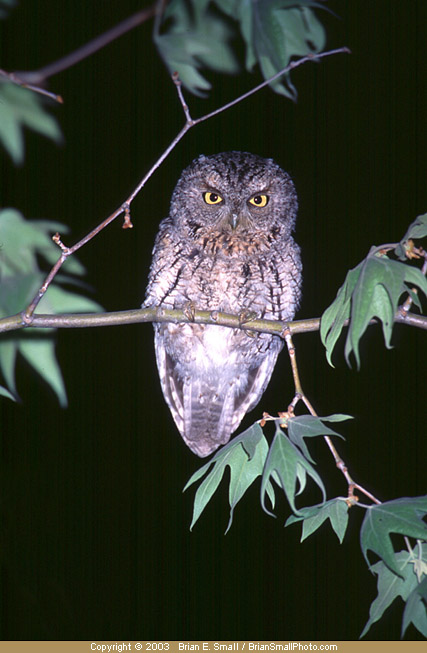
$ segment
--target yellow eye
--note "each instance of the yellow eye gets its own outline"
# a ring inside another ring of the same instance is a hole
[[[223,198],[218,194],[214,192],[209,191],[202,194],[205,202],[210,205],[220,204],[223,200]]]
[[[251,204],[259,208],[265,207],[269,201],[269,197],[267,195],[263,194],[259,194],[252,197],[249,201]]]

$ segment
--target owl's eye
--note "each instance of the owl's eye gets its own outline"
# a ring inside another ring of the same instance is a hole
[[[262,194],[258,194],[260,195],[256,195],[249,199],[250,204],[251,204],[259,208],[265,207],[268,203],[269,199],[268,195]]]
[[[218,194],[214,192],[209,191],[203,193],[203,198],[206,203],[210,205],[220,204],[223,200],[223,198]]]

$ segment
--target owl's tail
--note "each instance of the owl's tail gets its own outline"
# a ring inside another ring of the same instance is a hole
[[[232,433],[237,427],[244,415],[244,412],[237,414],[235,410],[235,388],[231,385],[226,392],[219,393],[218,389],[207,382],[192,379],[189,383],[183,383],[183,428],[181,432],[183,438],[190,449],[200,457],[206,457],[222,445],[228,442]]]
[[[213,368],[203,377],[199,371],[186,369],[184,379],[182,369],[176,359],[168,354],[164,346],[164,339],[156,334],[156,356],[163,393],[182,438],[190,449],[198,456],[205,457],[211,454],[219,447],[227,443],[247,412],[256,406],[269,381],[279,352],[283,343],[277,339],[271,340],[266,355],[259,359],[259,365],[249,369],[245,368]]]

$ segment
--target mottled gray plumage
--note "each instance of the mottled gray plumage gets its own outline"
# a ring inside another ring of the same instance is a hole
[[[199,310],[215,310],[238,314],[245,310],[267,319],[292,320],[298,306],[301,290],[301,270],[300,251],[292,236],[297,210],[297,197],[291,178],[273,160],[242,152],[228,152],[210,156],[200,155],[181,175],[173,194],[169,216],[161,222],[155,245],[144,306],[163,306],[169,308],[183,308],[191,304]],[[279,337],[266,334],[251,334],[221,326],[209,325],[159,323],[154,325],[156,357],[163,393],[182,437],[193,452],[203,458],[228,441],[246,413],[257,404],[269,381],[283,343]]]

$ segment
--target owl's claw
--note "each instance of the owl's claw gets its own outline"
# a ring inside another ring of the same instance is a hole
[[[257,314],[255,312],[244,309],[243,310],[239,312],[238,316],[239,320],[239,325],[240,327],[251,321],[255,320],[257,318]]]
[[[194,302],[190,301],[184,305],[183,310],[185,317],[191,322],[193,322],[195,317],[196,306],[195,306]]]

